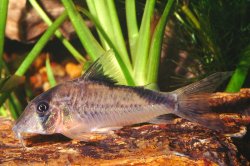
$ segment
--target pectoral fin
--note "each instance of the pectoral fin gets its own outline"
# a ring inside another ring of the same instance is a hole
[[[115,130],[117,130],[123,128],[121,127],[107,127],[105,128],[96,128],[91,130],[91,132],[103,134],[107,133],[106,134],[114,133],[112,132]]]
[[[99,141],[105,139],[110,135],[113,135],[114,133],[113,131],[121,128],[123,127],[108,127],[106,128],[96,128],[91,130],[91,132],[79,132],[74,134],[72,133],[65,134],[66,136],[76,140],[88,142]]]

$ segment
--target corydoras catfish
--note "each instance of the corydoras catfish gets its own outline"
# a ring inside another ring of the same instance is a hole
[[[208,105],[209,92],[213,91],[231,74],[227,72],[222,72],[214,74],[202,80],[171,92],[159,92],[150,90],[143,87],[133,87],[122,85],[118,85],[115,80],[104,74],[102,66],[100,62],[105,57],[101,57],[87,70],[83,76],[77,79],[60,84],[54,87],[38,96],[30,102],[19,119],[16,122],[13,129],[18,139],[22,139],[22,133],[28,133],[47,134],[60,133],[72,139],[85,140],[84,134],[97,133],[106,133],[130,125],[146,122],[157,122],[157,118],[166,114],[174,114],[186,119],[200,124],[212,129],[221,131],[225,129],[224,123],[220,120],[217,114],[211,112]]]

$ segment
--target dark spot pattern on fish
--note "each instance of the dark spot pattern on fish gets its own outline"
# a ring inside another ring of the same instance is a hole
[[[152,91],[147,89],[141,88],[131,88],[132,91],[136,93],[141,97],[148,101],[150,105],[151,104],[162,104],[167,105],[167,107],[175,108],[174,107],[174,106],[176,103],[176,99],[170,94],[168,95],[164,94],[164,95],[159,93],[159,92]]]
[[[42,116],[39,116],[39,118],[41,122],[41,124],[43,128],[47,128],[48,126],[47,122],[51,114],[50,112]]]

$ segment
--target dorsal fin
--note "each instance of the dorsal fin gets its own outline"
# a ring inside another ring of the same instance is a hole
[[[115,58],[114,53],[112,50],[109,50],[103,55],[98,58],[87,70],[82,76],[80,79],[81,80],[99,81],[102,82],[110,84],[126,84],[126,81],[118,63],[117,62]]]
[[[98,81],[107,83],[112,84],[116,84],[117,82],[118,81],[113,78],[105,74],[104,73],[103,68],[101,64],[98,62],[102,59],[101,57],[97,59],[87,70],[83,75],[81,78],[81,79],[93,81]]]

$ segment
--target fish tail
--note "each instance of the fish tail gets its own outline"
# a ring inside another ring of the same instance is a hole
[[[195,95],[185,96],[187,95],[182,96],[178,96],[177,102],[178,102],[176,109],[177,115],[181,117],[190,121],[195,122],[208,128],[213,129],[218,131],[222,131],[226,132],[227,129],[224,123],[220,118],[218,113],[212,112],[212,111],[209,104],[209,100],[211,96],[210,94],[199,94]]]
[[[209,103],[211,99],[212,92],[223,82],[231,75],[231,72],[220,72],[209,76],[199,81],[184,87],[176,90],[177,91],[172,92],[175,96],[176,94],[177,102],[177,103],[175,107],[175,114],[185,119],[189,120],[193,122],[196,122],[206,127],[219,131],[223,131],[227,130],[225,125],[224,123],[220,118],[218,113],[212,111],[212,110]]]

